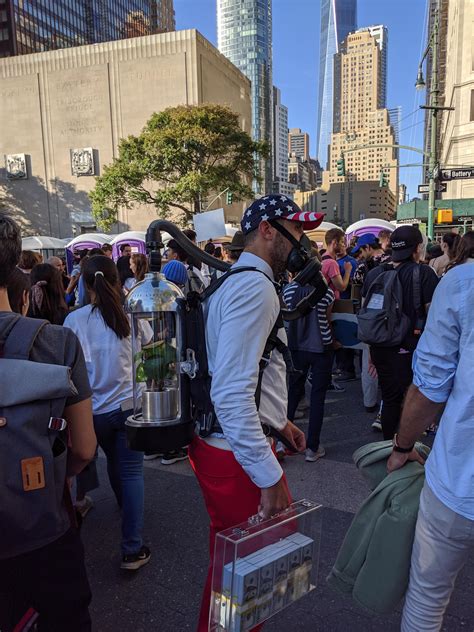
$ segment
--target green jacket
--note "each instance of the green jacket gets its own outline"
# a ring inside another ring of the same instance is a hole
[[[375,614],[384,614],[392,611],[402,598],[408,585],[411,554],[419,505],[419,498],[424,482],[424,467],[416,462],[409,462],[402,468],[387,475],[386,464],[392,449],[392,441],[385,441],[368,444],[357,450],[353,456],[354,461],[373,491],[356,514],[343,542],[335,564],[327,579],[329,585],[342,592],[351,594],[356,603]],[[430,448],[417,443],[417,450],[426,458]]]

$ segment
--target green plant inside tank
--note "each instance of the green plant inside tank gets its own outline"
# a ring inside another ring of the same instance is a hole
[[[146,382],[147,390],[156,391],[161,391],[165,390],[165,381],[174,377],[176,370],[176,349],[164,341],[157,341],[142,347],[141,351],[136,354],[134,359],[136,366],[136,381],[141,383]]]

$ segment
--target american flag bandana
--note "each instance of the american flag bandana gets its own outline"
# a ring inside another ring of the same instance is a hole
[[[269,195],[255,200],[245,211],[241,221],[241,227],[244,235],[256,229],[260,222],[265,220],[269,221],[273,220],[282,219],[301,222],[305,230],[313,229],[318,227],[324,219],[324,214],[311,212],[303,212],[297,204],[287,196],[281,195]]]

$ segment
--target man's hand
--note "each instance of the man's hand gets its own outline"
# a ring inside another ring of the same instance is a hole
[[[424,465],[425,461],[424,459],[414,447],[411,452],[407,453],[402,453],[393,451],[388,460],[387,465],[387,471],[390,473],[402,467],[409,461],[416,461],[423,465]]]
[[[290,499],[286,482],[283,476],[275,485],[261,490],[261,499],[258,512],[260,517],[267,519],[288,507],[290,503]]]
[[[369,357],[367,368],[368,374],[371,378],[376,379],[377,379],[378,376],[376,367],[375,366],[372,362],[370,358]]]
[[[303,452],[306,447],[306,441],[304,433],[298,428],[295,424],[288,420],[286,425],[280,432],[295,449],[298,452]]]
[[[344,262],[343,266],[346,273],[349,272],[349,274],[352,270],[352,263],[349,261],[345,261],[347,262]]]

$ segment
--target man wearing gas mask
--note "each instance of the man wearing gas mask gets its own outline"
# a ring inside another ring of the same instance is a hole
[[[195,437],[189,449],[190,460],[199,482],[210,518],[210,551],[212,564],[215,534],[258,513],[267,518],[286,508],[291,500],[285,476],[273,450],[273,441],[268,436],[268,429],[276,429],[297,452],[305,450],[305,436],[286,416],[287,404],[286,366],[281,352],[274,348],[262,374],[260,368],[267,342],[280,314],[280,302],[275,281],[286,269],[296,273],[307,261],[307,254],[299,242],[305,229],[316,228],[324,218],[320,214],[304,212],[288,197],[270,194],[255,201],[244,213],[241,223],[246,248],[233,268],[246,268],[241,272],[230,275],[205,303],[206,341],[209,371],[212,377],[211,398],[219,424],[218,431],[205,438]],[[209,572],[203,597],[198,631],[208,630],[211,577]],[[282,326],[277,334],[286,343],[286,335]]]

